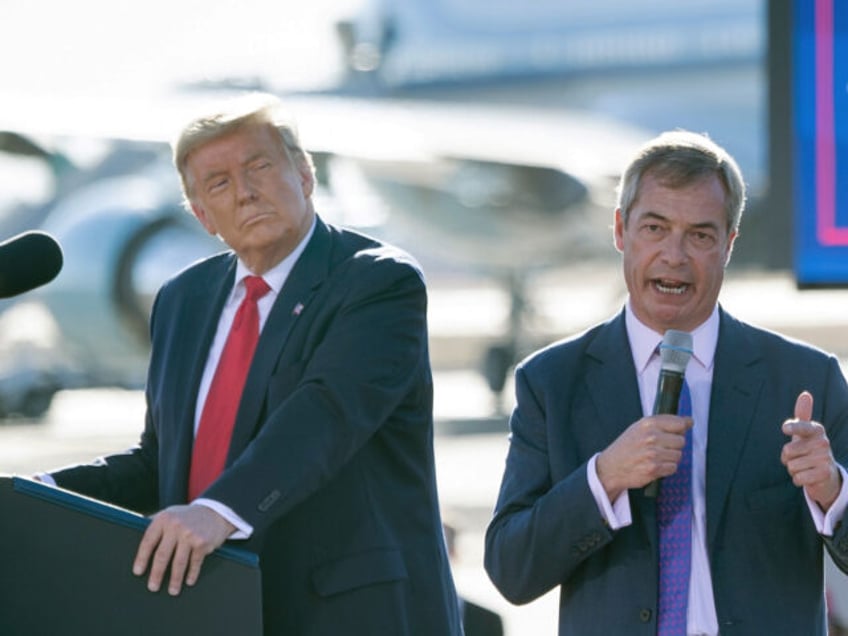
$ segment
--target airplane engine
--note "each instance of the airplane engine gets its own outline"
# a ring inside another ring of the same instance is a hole
[[[0,416],[13,412],[33,416],[45,411],[55,389],[89,386],[143,387],[149,351],[148,316],[155,292],[164,281],[190,263],[224,248],[221,242],[206,233],[197,221],[182,208],[172,167],[164,159],[133,175],[99,179],[62,197],[49,212],[41,228],[55,237],[63,248],[64,267],[55,280],[21,299],[7,314],[37,303],[52,335],[48,344],[44,337],[28,337],[26,343],[3,343],[3,350],[15,350],[16,356],[4,355],[4,361],[14,361],[13,371],[0,371]],[[25,325],[9,330],[13,333],[26,333]]]
[[[56,284],[44,288],[42,297],[59,323],[60,329],[77,348],[76,357],[87,360],[87,366],[104,380],[118,384],[139,386],[142,382],[149,348],[148,317],[154,293],[165,280],[190,263],[223,248],[222,244],[204,231],[197,221],[182,209],[174,195],[161,197],[162,181],[133,176],[95,184],[87,191],[65,200],[48,218],[44,228],[59,240],[65,254],[65,267]]]

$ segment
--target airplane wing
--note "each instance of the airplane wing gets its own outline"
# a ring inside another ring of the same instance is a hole
[[[344,209],[372,206],[404,227],[442,254],[485,268],[490,265],[508,267],[517,260],[549,263],[584,256],[609,243],[607,227],[614,204],[614,189],[619,173],[636,148],[649,137],[648,132],[614,119],[585,111],[483,103],[453,103],[430,100],[355,97],[325,94],[281,95],[307,148],[314,154],[320,175]],[[209,102],[244,91],[197,91],[144,98],[107,100],[80,96],[64,101],[60,112],[55,112],[55,105],[20,95],[9,98],[0,116],[0,129],[42,135],[104,138],[163,143],[170,141],[180,126]],[[350,218],[363,218],[355,209]]]

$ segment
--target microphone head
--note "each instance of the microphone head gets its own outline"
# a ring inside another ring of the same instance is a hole
[[[683,374],[688,363],[693,353],[693,339],[691,333],[670,329],[665,332],[662,342],[659,344],[659,351],[661,359],[661,369]]]
[[[63,266],[63,254],[58,242],[48,233],[37,231],[30,231],[18,235],[0,243],[0,298],[9,298],[33,289],[49,282],[57,276]]]

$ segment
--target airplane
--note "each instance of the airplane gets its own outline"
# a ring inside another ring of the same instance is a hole
[[[373,1],[336,26],[348,66],[345,78],[331,89],[282,94],[318,167],[320,210],[329,219],[407,240],[409,250],[433,263],[455,263],[501,280],[512,303],[505,335],[486,349],[480,368],[492,392],[498,396],[516,359],[535,344],[526,326],[532,274],[565,263],[610,257],[610,228],[617,177],[630,154],[659,129],[678,126],[708,131],[737,155],[756,190],[764,178],[757,116],[762,89],[763,29],[760,0],[681,3],[657,0],[639,4],[601,0],[566,3],[547,0],[524,6],[504,2],[400,0]],[[0,210],[0,238],[34,227],[52,233],[63,247],[65,267],[57,280],[15,301],[0,301],[0,324],[16,326],[0,330],[0,414],[40,415],[58,389],[82,386],[143,386],[148,351],[147,314],[157,285],[191,261],[222,249],[182,208],[167,143],[176,127],[206,99],[269,86],[244,84],[237,79],[205,87],[197,85],[116,105],[98,95],[64,106],[76,115],[68,121],[56,115],[51,104],[21,95],[5,100],[0,123],[0,151],[26,163],[47,182],[50,195]]]
[[[735,156],[748,180],[750,199],[748,217],[756,216],[766,191],[766,10],[761,0],[678,3],[665,0],[629,3],[618,0],[538,1],[528,5],[488,0],[372,0],[337,25],[347,59],[347,82],[331,91],[339,103],[324,101],[313,108],[337,109],[340,122],[346,113],[356,124],[354,141],[340,144],[338,129],[319,126],[308,135],[327,156],[333,190],[345,201],[364,191],[386,206],[394,228],[411,237],[419,251],[484,272],[500,281],[510,300],[509,318],[504,338],[486,348],[480,368],[491,390],[499,396],[514,362],[535,347],[527,321],[533,310],[528,291],[535,273],[553,266],[613,256],[609,231],[618,175],[636,148],[655,133],[675,127],[707,132]],[[374,130],[388,131],[375,147]]]

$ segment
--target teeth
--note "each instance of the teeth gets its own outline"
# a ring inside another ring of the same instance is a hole
[[[680,295],[684,293],[689,286],[686,284],[681,284],[678,286],[671,286],[664,284],[660,282],[656,282],[656,287],[660,292],[668,294]]]

